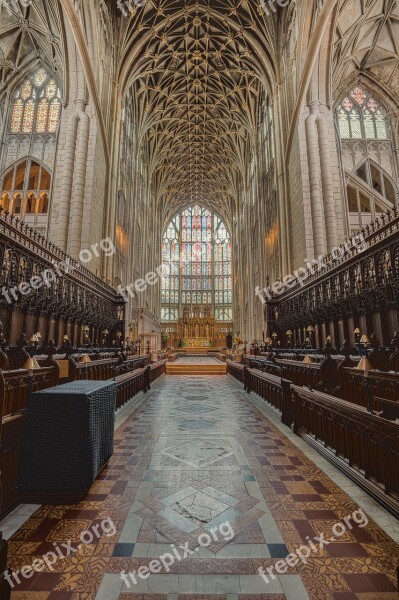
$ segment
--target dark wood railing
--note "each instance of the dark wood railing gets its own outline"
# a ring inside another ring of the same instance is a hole
[[[244,369],[244,365],[234,362],[230,360],[227,360],[227,372],[240,382],[243,383]]]
[[[244,390],[248,393],[254,392],[269,404],[275,408],[281,415],[282,422],[288,426],[291,426],[292,420],[292,402],[290,389],[291,387],[291,382],[278,376],[267,373],[227,360],[227,372],[234,377],[244,385]]]
[[[397,516],[399,515],[399,425],[368,412],[363,408],[325,394],[294,386],[293,391],[294,414],[293,419],[294,432],[303,437],[358,484],[374,496],[387,508]]]
[[[155,363],[150,366],[150,383],[152,383],[161,376],[166,373],[166,367],[167,361],[166,359],[162,359],[162,360]]]
[[[399,402],[399,372],[370,370],[368,381],[364,376],[364,372],[354,367],[356,363],[347,356],[339,362],[328,356],[320,363],[313,363],[308,365],[294,360],[275,360],[271,361],[264,358],[249,357],[246,361],[249,367],[255,368],[262,372],[282,376],[296,385],[310,388],[319,391],[330,393],[334,396],[363,407],[367,407],[367,394],[370,393],[371,402],[376,397],[387,400]],[[388,364],[392,362],[392,357],[396,357],[396,350],[388,359]],[[369,355],[375,361],[375,354],[373,350]]]
[[[29,393],[41,390],[58,385],[59,377],[59,370],[57,366],[53,366],[29,371],[25,369],[0,372],[0,393],[3,398],[2,418],[7,417],[26,411],[28,397]]]
[[[120,363],[120,359],[116,358],[94,361],[87,363],[77,362],[70,357],[69,362],[70,367],[69,372],[69,376],[71,380],[95,380],[102,381],[113,378],[114,374],[115,368]]]
[[[399,402],[399,373],[395,372],[378,372],[373,370],[369,371],[368,381],[365,380],[364,373],[354,368],[344,368],[340,377],[340,384],[333,393],[337,397],[357,405],[367,407],[367,395],[366,384],[368,385],[371,402],[376,396],[384,399]]]
[[[382,399],[374,396],[372,406],[377,412],[367,412],[366,406],[367,398],[364,375],[355,369],[345,368],[355,379],[352,392],[357,394],[349,402],[316,390],[291,384],[291,382],[278,376],[227,360],[228,373],[243,383],[245,390],[249,393],[253,392],[270,404],[280,413],[282,422],[289,427],[293,426],[294,432],[301,436],[397,517],[399,516],[399,424],[393,420],[399,413],[399,404]],[[389,373],[378,374],[370,372],[371,387],[381,392],[384,380],[388,383]],[[391,374],[397,383],[399,374]],[[385,412],[386,418],[379,416]]]
[[[244,367],[244,389],[249,393],[254,392],[275,408],[281,415],[281,419],[284,424],[291,426],[292,420],[291,382],[278,376],[263,373]]]
[[[117,411],[142,391],[147,392],[148,387],[148,369],[151,367],[147,367],[144,369],[140,369],[119,375],[114,378],[117,384],[117,392],[116,409]]]

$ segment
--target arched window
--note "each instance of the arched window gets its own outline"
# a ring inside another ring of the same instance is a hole
[[[388,131],[386,117],[386,111],[373,95],[364,88],[357,86],[349,92],[341,102],[337,108],[338,123],[341,139],[377,139],[382,140],[388,138]]]
[[[2,204],[11,212],[19,215],[31,226],[38,227],[44,232],[46,228],[52,177],[61,112],[61,92],[56,80],[41,66],[24,80],[12,94],[8,111],[7,127],[5,128],[1,158],[0,187],[0,196],[4,196]]]
[[[379,214],[388,211],[397,200],[398,192],[395,182],[395,166],[393,160],[393,149],[391,135],[391,130],[385,108],[373,93],[362,86],[358,85],[347,93],[336,108],[336,114],[343,168],[346,181],[346,192],[350,235],[375,220]]]
[[[219,216],[202,207],[196,205],[185,210],[174,218],[167,227],[163,237],[162,254],[164,273],[162,280],[162,300],[161,317],[162,321],[177,321],[185,309],[202,307],[212,312],[215,319],[222,322],[232,322],[232,252],[229,232]]]
[[[11,108],[9,126],[9,133],[14,134],[22,134],[45,133],[55,134],[58,130],[59,121],[61,110],[61,93],[54,79],[50,78],[44,69],[40,68],[34,75],[28,78],[20,85],[15,94]]]

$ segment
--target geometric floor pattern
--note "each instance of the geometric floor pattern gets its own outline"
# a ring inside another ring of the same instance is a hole
[[[75,552],[21,582],[12,592],[12,600],[354,600],[397,600],[396,571],[399,547],[370,517],[366,526],[348,528],[332,539],[331,531],[359,508],[356,503],[253,406],[230,377],[168,376],[155,385],[141,406],[117,429],[114,455],[84,501],[72,506],[43,506],[15,533],[9,543],[9,562],[13,569],[20,569],[65,543],[74,543]],[[128,584],[121,579],[120,572],[133,573],[147,567],[161,556],[180,546],[186,547],[187,556],[161,571]],[[305,563],[288,564],[284,558],[317,538],[324,537],[329,543],[311,552]],[[80,545],[81,533],[91,529],[110,518],[115,527],[115,535],[99,537]],[[267,584],[259,575],[258,569],[276,569],[283,559],[286,569]],[[199,546],[199,539],[207,539],[209,543]]]

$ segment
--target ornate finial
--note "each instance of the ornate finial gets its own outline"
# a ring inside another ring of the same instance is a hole
[[[352,350],[351,345],[350,347],[349,341],[345,339],[342,346],[340,351],[342,355],[346,358],[349,358],[351,354]]]
[[[48,344],[47,349],[46,347],[46,352],[50,358],[54,356],[57,352],[57,347],[56,347],[54,339],[51,339]]]
[[[380,345],[379,341],[375,334],[373,332],[370,337],[370,346],[373,348],[378,348]]]
[[[327,339],[325,345],[323,349],[323,353],[325,354],[326,358],[331,358],[331,354],[332,344],[331,340]]]
[[[4,347],[6,344],[7,343],[5,338],[4,337],[3,333],[4,331],[3,324],[0,320],[0,348]]]
[[[391,346],[393,346],[395,348],[399,348],[399,332],[397,331],[396,331],[393,338],[391,342]]]
[[[17,342],[17,346],[23,348],[29,345],[28,344],[28,343],[25,332],[22,332],[20,337],[18,341]]]

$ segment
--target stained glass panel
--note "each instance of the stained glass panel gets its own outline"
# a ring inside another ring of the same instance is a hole
[[[356,109],[353,109],[349,114],[350,124],[351,134],[351,138],[353,138],[357,139],[362,137],[361,123],[360,116]]]
[[[163,262],[170,267],[170,274],[175,273],[176,277],[165,277],[162,282],[162,298],[163,310],[164,320],[178,319],[179,309],[189,305],[215,305],[215,312],[221,316],[221,320],[225,320],[225,316],[230,314],[223,309],[232,303],[232,277],[222,277],[231,273],[231,245],[229,235],[225,226],[218,217],[203,207],[193,206],[174,218],[168,225],[163,239],[162,252]],[[166,292],[170,289],[176,290],[173,295],[167,297]],[[168,252],[169,245],[173,246],[173,251]]]
[[[50,104],[49,116],[48,125],[48,133],[56,133],[58,129],[60,113],[61,111],[61,103],[58,99],[54,99]]]
[[[21,88],[21,93],[20,93],[22,100],[25,100],[31,97],[32,93],[32,85],[30,81],[31,80],[28,80],[24,82]]]
[[[40,69],[29,79],[25,80],[19,89],[15,93],[13,106],[11,111],[9,128],[11,133],[57,133],[59,121],[61,110],[60,91],[54,79],[48,80],[48,75],[44,69]]]
[[[25,103],[23,119],[22,130],[23,133],[31,133],[33,130],[33,124],[35,108],[35,103],[32,98]]]
[[[51,99],[55,97],[57,93],[57,86],[54,80],[51,80],[47,86],[46,89],[46,94],[45,94],[48,99]]]
[[[41,133],[47,131],[48,110],[49,111],[48,103],[47,99],[43,98],[38,105],[36,121],[36,132]]]
[[[351,92],[351,96],[355,101],[357,104],[362,105],[364,104],[366,96],[365,92],[359,87],[357,87]]]
[[[17,99],[14,104],[11,116],[11,133],[19,133],[21,130],[22,121],[23,113],[23,102],[21,99]]]
[[[375,114],[376,138],[381,139],[387,139],[388,135],[387,134],[387,126],[385,117],[379,109]]]
[[[34,77],[34,83],[36,87],[40,87],[45,81],[47,78],[47,74],[45,70],[43,69],[39,69],[36,73]]]
[[[365,137],[369,139],[372,139],[376,137],[374,127],[374,122],[373,115],[369,110],[365,110],[364,113],[364,123]]]
[[[368,139],[387,139],[388,135],[386,113],[379,103],[370,93],[358,86],[350,92],[349,96],[345,97],[337,109],[337,116],[341,139],[359,139],[363,138]]]

